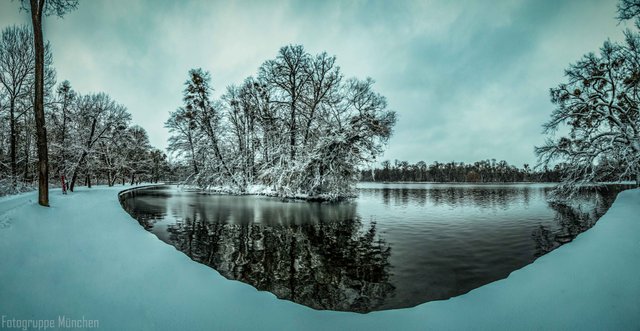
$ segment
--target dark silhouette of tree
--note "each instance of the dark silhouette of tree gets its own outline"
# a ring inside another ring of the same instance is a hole
[[[45,123],[44,100],[44,79],[45,51],[42,27],[43,17],[54,14],[61,17],[67,12],[73,10],[77,7],[78,0],[29,0],[29,9],[31,16],[34,37],[35,61],[35,71],[34,98],[33,107],[34,111],[37,137],[38,171],[38,188],[39,194],[38,199],[38,203],[43,206],[49,206],[48,190],[49,180],[48,147]],[[22,0],[22,8],[27,9],[27,0]]]

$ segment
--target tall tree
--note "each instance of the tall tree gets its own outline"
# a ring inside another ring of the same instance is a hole
[[[77,123],[78,131],[75,138],[75,149],[79,155],[76,160],[70,183],[70,190],[73,191],[82,167],[86,167],[86,162],[88,157],[93,157],[99,142],[109,138],[110,134],[116,129],[127,126],[130,120],[130,115],[127,111],[126,107],[115,102],[107,95],[103,93],[94,94],[77,97],[76,103],[77,111]]]
[[[640,184],[640,119],[639,115],[640,93],[640,36],[627,31],[625,43],[605,42],[598,55],[590,53],[564,71],[568,81],[551,90],[551,98],[556,107],[549,121],[544,126],[545,132],[552,134],[557,133],[559,128],[568,127],[568,134],[555,138],[549,138],[543,146],[536,148],[541,164],[546,165],[556,161],[566,162],[568,166],[558,193],[568,193],[569,197],[581,185],[595,182],[603,179],[602,167],[597,166],[608,160],[615,159],[618,165],[618,169],[611,169],[618,180],[624,180],[634,176]]]
[[[68,165],[69,159],[70,131],[69,127],[72,119],[72,107],[77,95],[71,87],[70,82],[65,80],[57,87],[57,98],[55,104],[50,113],[51,120],[50,125],[52,129],[53,141],[50,145],[50,151],[57,155],[55,173],[57,176],[67,175]]]
[[[180,156],[188,155],[194,174],[199,173],[199,168],[197,158],[197,147],[200,137],[193,112],[186,111],[182,106],[175,111],[170,113],[169,119],[165,122],[165,126],[172,135],[169,139],[168,151],[176,153]]]
[[[32,41],[33,36],[26,26],[13,26],[3,29],[0,44],[0,82],[7,96],[9,111],[10,165],[11,169],[12,185],[16,186],[17,174],[17,141],[18,137],[17,126],[18,114],[16,114],[19,100],[30,95],[29,89],[32,87],[34,72],[33,67],[34,55]]]
[[[37,141],[38,167],[38,188],[39,194],[38,199],[38,203],[43,206],[49,206],[48,189],[48,148],[45,121],[44,104],[44,42],[42,26],[43,17],[54,14],[61,17],[67,12],[76,8],[79,0],[29,0],[29,9],[31,13],[31,17],[34,37],[35,61],[35,86],[33,107],[36,127]],[[22,0],[22,6],[26,9],[27,0]]]
[[[211,95],[212,89],[210,85],[210,74],[199,68],[188,71],[190,78],[185,82],[184,97],[185,108],[187,112],[191,112],[196,119],[200,127],[208,137],[209,141],[214,153],[215,159],[219,162],[224,174],[237,186],[239,184],[222,154],[220,136],[218,131],[221,115],[219,109],[212,104],[211,99]]]
[[[33,43],[33,35],[27,26],[11,26],[4,29],[0,41],[0,89],[6,94],[9,125],[9,137],[11,180],[11,186],[15,188],[18,177],[18,143],[21,132],[19,122],[20,118],[25,116],[22,120],[24,131],[25,142],[30,140],[30,124],[25,115],[32,106],[33,101],[32,97],[35,80],[35,72],[34,63],[35,55]],[[52,66],[52,56],[48,42],[45,46],[45,91],[49,90],[55,82],[55,71]],[[25,143],[24,159],[28,159],[30,151]],[[23,162],[24,169],[28,168],[28,162]],[[25,171],[24,178],[29,177]]]
[[[295,160],[297,145],[299,115],[298,111],[303,98],[303,94],[308,85],[310,78],[310,56],[301,45],[290,45],[281,48],[279,53],[276,59],[265,62],[260,69],[260,77],[278,91],[274,94],[280,98],[272,100],[288,110],[289,118],[288,129],[289,133],[289,156],[291,161]]]

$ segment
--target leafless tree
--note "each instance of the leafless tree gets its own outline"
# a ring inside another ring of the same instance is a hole
[[[544,126],[544,130],[551,136],[543,146],[535,148],[541,165],[549,165],[556,162],[563,162],[567,164],[566,171],[558,192],[564,192],[571,196],[580,186],[599,181],[604,175],[600,164],[613,162],[618,165],[611,169],[620,181],[634,176],[640,184],[640,119],[639,115],[640,93],[640,36],[627,31],[625,43],[617,43],[608,41],[601,47],[600,54],[589,53],[565,71],[566,82],[551,90],[551,100],[556,106],[549,121]],[[561,128],[568,128],[568,134],[557,137],[552,136]]]
[[[38,203],[43,206],[49,206],[48,191],[49,170],[48,157],[48,149],[44,108],[44,78],[45,52],[43,32],[42,28],[43,22],[43,17],[54,14],[60,17],[77,7],[78,0],[21,0],[23,9],[30,10],[33,29],[33,38],[35,53],[35,73],[34,96],[33,106],[36,126],[38,159],[38,188],[39,194],[38,199]]]

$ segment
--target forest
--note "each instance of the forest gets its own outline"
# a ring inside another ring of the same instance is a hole
[[[172,113],[165,124],[171,134],[168,150],[181,159],[187,169],[186,184],[205,189],[220,190],[233,193],[254,193],[258,191],[283,197],[300,197],[327,200],[340,199],[355,195],[355,187],[360,175],[359,167],[372,161],[381,154],[396,121],[396,112],[387,109],[386,98],[374,91],[372,79],[345,78],[336,62],[336,57],[323,52],[312,56],[300,45],[290,45],[281,48],[276,58],[265,62],[260,66],[256,77],[247,77],[241,85],[231,85],[216,99],[212,99],[211,74],[200,69],[192,69],[184,86],[184,104]]]
[[[131,122],[131,115],[126,107],[102,92],[84,94],[74,90],[70,82],[65,80],[58,83],[50,46],[46,42],[44,50],[44,105],[49,154],[48,158],[50,171],[49,185],[60,186],[64,175],[71,191],[78,185],[105,184],[111,186],[118,182],[137,183],[143,181],[157,182],[169,172],[169,163],[164,152],[151,146],[145,129]],[[24,25],[6,27],[2,30],[0,45],[0,195],[35,189],[38,177],[38,162],[36,140],[36,129],[33,113],[35,74],[33,36],[31,28]]]
[[[473,163],[455,162],[440,162],[436,161],[430,164],[423,161],[412,164],[406,161],[395,160],[393,163],[388,160],[382,162],[379,167],[361,169],[361,181],[368,182],[466,182],[491,183],[536,182],[558,183],[563,180],[563,176],[571,166],[565,163],[557,163],[551,167],[546,165],[535,167],[525,164],[521,168],[510,164],[504,160],[498,161],[493,159],[477,161]],[[596,173],[600,174],[600,182],[634,181],[633,176],[619,177],[615,171],[611,172],[612,168],[617,170],[617,165],[604,162],[594,167]]]
[[[406,161],[395,160],[393,163],[387,160],[382,162],[379,167],[361,170],[361,180],[369,182],[469,182],[492,183],[517,182],[557,182],[561,180],[562,165],[557,165],[552,168],[544,167],[540,170],[532,168],[529,164],[525,164],[521,169],[503,160],[499,161],[492,159],[466,164],[462,162],[440,162],[436,161],[430,164],[423,161],[412,164]]]

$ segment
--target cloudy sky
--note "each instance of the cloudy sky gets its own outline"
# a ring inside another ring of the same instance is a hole
[[[45,38],[51,41],[59,81],[67,79],[79,93],[104,91],[129,108],[135,122],[148,130],[152,144],[163,149],[169,136],[163,125],[169,113],[180,105],[183,86],[190,68],[201,67],[211,72],[216,95],[230,84],[241,83],[245,77],[255,74],[261,63],[275,57],[280,47],[289,44],[302,44],[311,53],[327,52],[336,56],[345,76],[375,78],[377,91],[387,97],[390,108],[397,111],[399,119],[384,158],[417,161],[471,161],[494,158],[516,164],[535,163],[533,147],[543,141],[541,125],[553,110],[547,90],[563,81],[563,69],[587,52],[596,51],[606,39],[621,40],[623,29],[632,24],[619,24],[615,19],[616,0],[609,0],[397,1],[236,1],[81,0],[79,8],[62,19],[49,18],[45,25]],[[30,23],[28,15],[18,11],[19,1],[0,0],[0,25]]]

